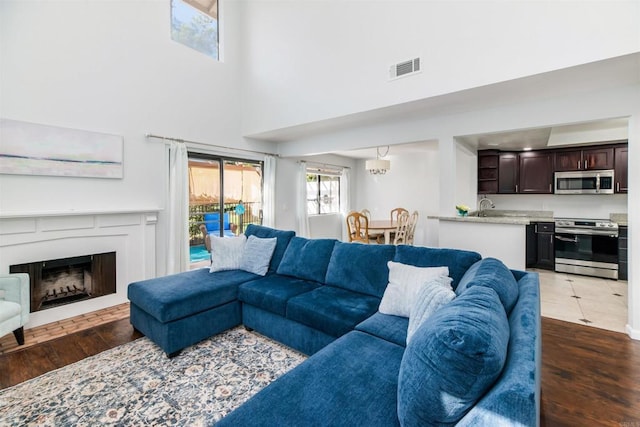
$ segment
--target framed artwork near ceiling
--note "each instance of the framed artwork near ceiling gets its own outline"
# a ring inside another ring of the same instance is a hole
[[[38,175],[121,179],[123,175],[123,136],[45,125],[0,118],[0,174]]]

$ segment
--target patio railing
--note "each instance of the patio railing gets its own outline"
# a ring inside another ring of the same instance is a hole
[[[261,202],[253,202],[243,203],[245,210],[244,215],[238,215],[236,212],[237,201],[232,203],[225,203],[223,206],[223,212],[228,215],[229,223],[237,226],[237,234],[243,233],[246,228],[249,224],[261,224]],[[189,205],[189,226],[190,246],[204,244],[204,237],[200,229],[200,225],[204,223],[204,214],[209,213],[215,213],[219,212],[219,203],[210,203],[206,204]]]

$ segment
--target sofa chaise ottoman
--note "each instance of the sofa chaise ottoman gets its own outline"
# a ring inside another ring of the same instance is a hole
[[[167,276],[131,283],[127,290],[130,303],[130,321],[133,327],[155,342],[168,356],[174,356],[182,349],[223,331],[242,323],[241,304],[237,297],[239,285],[261,277],[243,270],[229,270],[210,273],[209,269],[198,269]],[[269,271],[274,272],[278,266],[290,239],[296,234],[292,231],[282,231],[254,225],[249,225],[244,235],[265,238],[277,237],[277,243],[270,260]]]

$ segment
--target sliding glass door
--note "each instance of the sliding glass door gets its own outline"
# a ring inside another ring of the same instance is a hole
[[[191,264],[208,263],[210,256],[205,246],[205,235],[209,234],[222,237],[230,237],[243,233],[248,224],[262,224],[262,210],[263,166],[261,162],[212,156],[194,153],[189,153],[189,214],[190,258]]]

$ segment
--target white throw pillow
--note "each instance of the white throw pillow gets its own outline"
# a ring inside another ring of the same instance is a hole
[[[210,268],[210,272],[214,272],[228,270],[240,269],[241,264],[247,239],[245,235],[241,235],[236,237],[222,237],[210,235],[211,241],[211,250],[212,262]]]
[[[423,284],[416,295],[416,299],[410,311],[409,322],[406,341],[407,345],[414,333],[426,319],[435,313],[438,309],[454,299],[456,295],[451,288],[451,278],[442,276],[433,279]]]
[[[390,261],[388,262],[389,272],[389,281],[381,301],[379,308],[380,313],[405,317],[409,317],[412,305],[422,284],[430,280],[440,276],[448,277],[449,271],[448,266],[436,267],[419,267]],[[449,284],[451,280],[449,277]]]
[[[268,271],[271,259],[277,243],[277,238],[259,238],[251,234],[247,240],[240,264],[240,269],[262,276],[266,275]]]

